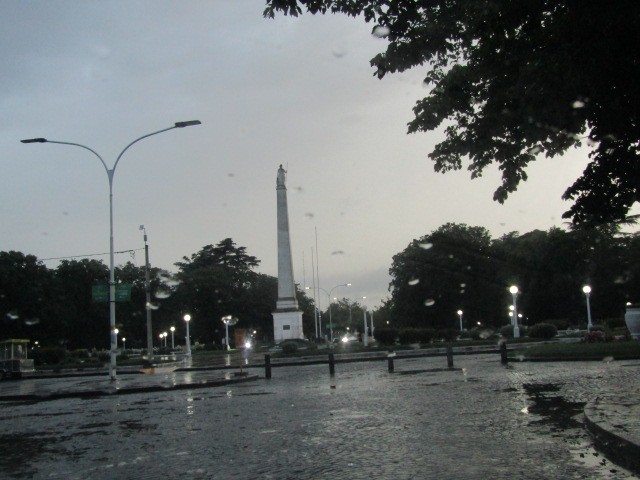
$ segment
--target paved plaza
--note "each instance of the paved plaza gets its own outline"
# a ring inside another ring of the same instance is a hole
[[[336,376],[330,377],[327,365],[273,368],[273,379],[264,379],[264,370],[251,368],[245,382],[212,386],[226,374],[222,371],[159,373],[152,375],[120,375],[116,388],[140,387],[140,393],[77,397],[2,401],[0,444],[0,478],[67,479],[147,479],[170,478],[209,479],[465,479],[488,478],[533,479],[625,479],[640,478],[610,461],[595,449],[585,426],[583,409],[590,401],[596,415],[598,405],[616,404],[613,396],[637,395],[640,388],[640,361],[519,363],[502,366],[496,355],[456,355],[454,370],[447,370],[441,357],[397,360],[394,374],[387,373],[386,362],[336,364]],[[82,387],[89,391],[102,389],[109,380],[88,377],[71,379],[28,380],[0,383],[0,397],[21,388],[26,392],[60,392]],[[164,391],[143,391],[144,384],[166,386]],[[191,383],[194,388],[170,389]],[[209,381],[208,388],[195,388]]]

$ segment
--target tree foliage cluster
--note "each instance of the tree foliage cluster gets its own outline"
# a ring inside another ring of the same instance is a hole
[[[586,323],[586,299],[581,287],[591,285],[590,302],[594,319],[622,319],[626,302],[637,302],[640,296],[640,234],[620,235],[614,227],[566,231],[556,227],[546,231],[535,230],[522,235],[514,232],[493,240],[486,228],[448,222],[429,234],[414,240],[401,252],[394,256],[391,268],[391,297],[386,306],[389,310],[392,325],[396,327],[443,328],[459,327],[458,309],[462,311],[465,329],[478,325],[496,327],[510,323],[508,307],[514,302],[508,290],[511,285],[518,286],[517,308],[526,325],[552,321],[562,328]]]
[[[277,278],[253,271],[260,261],[228,238],[215,245],[207,245],[198,252],[175,263],[178,270],[175,274],[155,268],[151,268],[150,279],[151,303],[146,305],[145,268],[129,262],[115,269],[116,283],[132,284],[131,301],[116,303],[116,326],[127,340],[126,347],[147,348],[146,322],[147,308],[151,309],[154,333],[154,345],[158,346],[158,335],[175,326],[175,344],[184,344],[185,329],[183,317],[187,312],[192,316],[190,331],[192,342],[221,344],[225,328],[220,319],[223,315],[232,315],[240,319],[236,327],[258,331],[258,338],[272,337],[272,314],[277,298]],[[108,284],[109,269],[102,261],[86,259],[78,260],[62,260],[56,269],[49,269],[34,256],[14,251],[0,252],[0,326],[3,338],[28,338],[43,345],[60,346],[70,349],[109,348],[109,304],[92,301],[92,286]],[[313,302],[298,291],[298,298],[303,314],[304,329],[307,333],[313,330]]]
[[[415,118],[409,122],[409,132],[428,132],[444,126],[446,138],[428,155],[438,172],[461,169],[465,161],[472,178],[480,176],[489,165],[496,164],[502,173],[502,183],[494,193],[494,199],[502,203],[527,178],[526,167],[540,155],[554,157],[584,143],[590,151],[590,161],[584,172],[564,193],[564,198],[575,202],[564,215],[575,223],[605,223],[623,219],[640,197],[640,84],[636,81],[640,76],[640,2],[629,0],[610,2],[599,0],[532,0],[525,2],[506,0],[268,0],[264,15],[273,18],[278,11],[296,17],[305,10],[312,14],[338,13],[363,18],[374,25],[373,34],[387,39],[387,49],[370,60],[378,78],[417,67],[425,68],[425,84],[431,88],[427,96],[417,101],[414,108]]]

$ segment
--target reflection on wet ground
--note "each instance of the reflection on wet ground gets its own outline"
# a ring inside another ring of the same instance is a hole
[[[518,364],[504,369],[496,358],[465,356],[456,361],[457,370],[442,369],[442,359],[410,359],[396,362],[396,373],[390,375],[382,363],[337,364],[336,375],[330,378],[325,365],[276,369],[273,379],[207,389],[168,391],[89,399],[67,399],[36,403],[3,403],[1,449],[8,454],[0,455],[0,478],[131,479],[145,478],[250,479],[258,478],[303,479],[439,478],[448,479],[491,477],[521,479],[627,479],[636,477],[607,461],[594,450],[582,423],[582,406],[598,392],[638,384],[638,368],[624,368],[620,363]]]

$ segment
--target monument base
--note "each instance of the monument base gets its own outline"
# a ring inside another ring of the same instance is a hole
[[[276,344],[289,339],[304,339],[302,321],[302,311],[295,311],[279,312],[277,311],[272,313],[274,321],[274,340]]]

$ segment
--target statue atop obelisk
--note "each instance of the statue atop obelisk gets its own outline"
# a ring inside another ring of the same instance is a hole
[[[293,272],[288,216],[287,193],[285,183],[285,176],[286,172],[280,164],[277,174],[276,188],[277,196],[277,237],[278,259],[278,297],[275,311],[272,315],[274,319],[274,339],[276,343],[289,339],[303,338],[302,313],[298,308]]]

